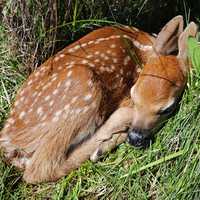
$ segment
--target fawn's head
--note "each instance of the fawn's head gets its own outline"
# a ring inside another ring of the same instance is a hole
[[[158,35],[153,46],[153,50],[152,55],[142,70],[138,79],[134,86],[131,89],[131,97],[134,103],[134,110],[131,130],[129,133],[129,142],[135,146],[141,147],[146,145],[149,141],[150,137],[157,127],[171,115],[177,106],[177,103],[184,89],[187,78],[188,67],[187,50],[187,40],[189,36],[195,36],[197,32],[197,27],[192,21],[183,32],[183,18],[180,16],[174,18],[164,26],[164,27]],[[176,51],[178,46],[178,55],[171,54]]]

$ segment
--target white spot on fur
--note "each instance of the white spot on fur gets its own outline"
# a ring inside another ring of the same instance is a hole
[[[50,95],[46,96],[44,100],[46,101],[50,100],[51,97],[49,96]]]
[[[84,64],[88,64],[88,61],[86,60],[82,60],[81,63]]]
[[[133,73],[130,71],[129,71],[127,72],[127,76],[129,76]]]
[[[97,41],[102,42],[100,41],[105,41],[107,39],[105,38],[98,38]]]
[[[29,80],[27,84],[28,85],[30,85],[34,82],[31,80]]]
[[[52,106],[54,104],[54,100],[52,100],[49,104],[49,106]]]
[[[42,91],[45,91],[50,85],[51,84],[47,84],[42,87]]]
[[[92,88],[93,84],[92,80],[88,80],[87,83],[90,88],[91,86]]]
[[[22,102],[26,99],[25,98],[23,95],[19,100]]]
[[[117,45],[114,44],[110,45],[110,48],[116,48],[116,46]]]
[[[60,66],[56,69],[61,70],[63,69],[63,68],[62,64],[61,66]]]
[[[106,56],[105,55],[104,60],[109,60],[109,58],[110,57]]]
[[[59,117],[58,116],[54,116],[56,117],[53,117],[52,122],[58,122],[59,121]]]
[[[75,66],[73,64],[69,64],[67,67],[67,69],[69,69]]]
[[[72,49],[71,47],[69,50],[68,48],[68,53],[73,53],[74,51],[73,47]]]
[[[76,96],[72,98],[71,103],[75,103],[78,98],[78,96]]]
[[[19,104],[20,103],[18,99],[16,102],[15,100],[14,106],[16,106],[16,108]]]
[[[55,77],[52,77],[51,81],[55,81],[57,79],[57,75],[53,76]]]
[[[37,114],[40,115],[44,114],[43,113],[43,108],[41,107],[40,106],[37,110]]]
[[[86,47],[87,45],[87,43],[83,43],[82,45],[81,43],[81,47]]]
[[[65,54],[60,54],[59,58],[60,57],[61,58],[65,57]]]
[[[120,38],[120,35],[114,35],[110,36],[110,39],[115,39]]]
[[[89,63],[87,64],[91,67],[95,67],[95,64],[91,63]]]
[[[56,116],[60,116],[62,114],[62,110],[60,110],[55,113]]]
[[[89,45],[94,43],[94,41],[89,41],[88,43]]]
[[[28,111],[28,113],[31,113],[33,110],[31,107]]]
[[[121,52],[126,53],[126,50],[124,49],[121,50],[123,51]]]
[[[59,93],[59,90],[57,89],[53,91],[53,95],[55,95]]]
[[[139,66],[136,71],[138,72],[136,73],[140,73],[142,70]]]
[[[102,66],[98,69],[102,72],[106,71],[104,70],[106,69]]]
[[[38,92],[34,92],[32,95],[33,98],[37,96]]]
[[[65,87],[68,89],[70,86],[72,81],[71,80],[67,80],[65,84]]]
[[[57,88],[59,88],[60,87],[62,82],[60,82],[57,84]]]
[[[117,58],[113,58],[113,63],[117,63],[118,61],[118,59]]]
[[[75,51],[81,48],[81,46],[80,45],[77,45],[73,48]]]
[[[123,65],[124,63],[125,67],[131,59],[130,56],[126,56],[124,59]]]
[[[97,63],[101,61],[99,59],[95,59],[94,62]]]
[[[47,119],[47,115],[44,115],[41,119],[41,121],[43,121]]]
[[[40,97],[42,93],[40,91],[37,96]]]
[[[115,70],[115,65],[112,65],[110,66],[112,70]]]
[[[68,63],[74,65],[75,63],[75,61],[70,61],[72,62]]]
[[[34,76],[37,77],[41,74],[40,73],[38,70],[35,74],[34,72]]]
[[[60,58],[61,57],[57,56],[54,58],[54,61],[58,61]]]
[[[25,111],[22,111],[19,116],[19,120],[20,118],[21,120],[25,117],[26,113]]]
[[[98,55],[101,53],[98,51],[97,51],[93,54]]]
[[[110,73],[114,72],[113,71],[113,70],[107,67],[108,68],[105,68],[106,71]]]
[[[72,74],[72,71],[70,70],[67,74],[68,79]]]
[[[132,38],[127,35],[123,35],[123,37],[131,40]]]
[[[106,52],[107,54],[111,54],[111,50],[107,50]]]
[[[93,56],[94,55],[90,54],[85,57],[89,59],[93,58]]]

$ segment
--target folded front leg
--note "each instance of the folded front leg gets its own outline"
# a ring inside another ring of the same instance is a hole
[[[94,162],[98,161],[101,156],[107,152],[111,151],[113,149],[120,144],[124,142],[127,138],[127,133],[125,132],[121,132],[119,133],[114,133],[110,139],[103,142],[99,145],[99,146],[90,157],[90,160]]]
[[[125,132],[129,126],[132,120],[132,109],[127,107],[121,107],[113,113],[110,117],[96,132],[93,136],[78,146],[68,155],[66,159],[62,164],[61,168],[62,168],[63,175],[67,174],[68,173],[72,170],[77,168],[85,161],[90,158],[91,155],[103,146],[103,152],[105,152],[113,148],[118,144],[124,141],[126,136]],[[118,134],[121,133],[121,135]]]
[[[95,136],[96,143],[97,145],[95,150],[90,156],[90,160],[96,162],[102,154],[111,150],[117,146],[125,141],[127,137],[127,130],[131,123],[132,119],[132,112],[133,114],[132,108],[124,107],[122,107],[115,111],[105,123],[97,132]]]

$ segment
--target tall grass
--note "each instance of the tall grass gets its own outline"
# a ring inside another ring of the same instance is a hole
[[[47,58],[68,44],[82,36],[96,27],[116,22],[129,25],[135,25],[148,32],[158,32],[163,25],[171,18],[176,15],[181,13],[185,15],[187,20],[190,18],[196,20],[199,13],[198,2],[194,2],[191,0],[138,0],[70,0],[67,1],[63,0],[58,1],[54,0],[46,0],[42,1],[38,0],[7,0],[3,10],[4,18],[3,16],[4,22],[9,30],[12,38],[12,44],[17,50],[17,54],[20,55],[21,61],[28,70],[31,71]]]

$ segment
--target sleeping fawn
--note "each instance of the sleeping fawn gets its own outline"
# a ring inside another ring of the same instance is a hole
[[[157,37],[153,36],[132,27],[106,27],[95,30],[51,57],[33,72],[18,92],[10,114],[0,135],[0,145],[8,162],[24,170],[24,180],[30,183],[35,183],[45,181],[54,181],[65,175],[89,158],[95,162],[100,155],[128,139],[130,143],[136,146],[142,146],[153,131],[175,108],[177,100],[184,88],[188,71],[187,52],[187,36],[195,36],[198,27],[192,22],[183,32],[183,20],[181,16],[177,16],[165,25]],[[137,56],[143,67],[140,71],[140,66],[132,59],[133,55]],[[178,49],[178,55],[169,55]]]

